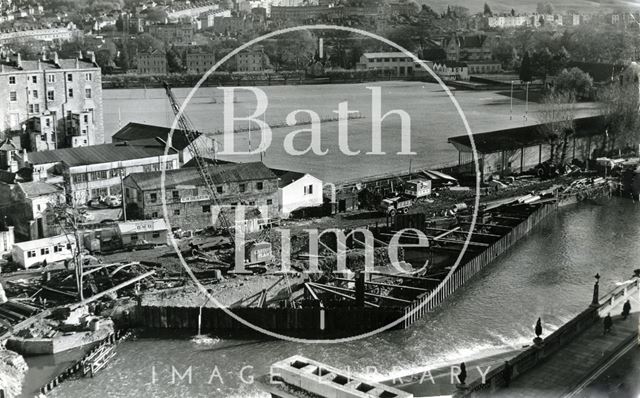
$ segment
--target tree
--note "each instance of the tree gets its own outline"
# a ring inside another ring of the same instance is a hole
[[[123,47],[120,52],[116,63],[118,67],[120,67],[125,72],[130,68],[129,50],[127,46],[123,46]]]
[[[75,240],[75,248],[73,256],[75,267],[75,273],[78,297],[81,302],[84,299],[83,288],[83,275],[82,242],[80,238],[79,229],[80,224],[86,221],[87,215],[87,211],[68,204],[62,200],[49,202],[46,212],[53,224],[57,225],[68,238],[68,244],[73,247],[71,239]],[[70,235],[74,236],[71,238]]]
[[[157,7],[153,7],[143,11],[147,16],[147,20],[158,23],[159,22],[164,22],[168,16],[168,15],[164,9]]]
[[[568,70],[564,69],[556,76],[554,86],[556,91],[563,93],[574,93],[577,98],[588,98],[591,96],[594,82],[592,77],[587,73],[578,68],[575,67]]]
[[[493,14],[489,5],[485,1],[484,6],[484,10],[483,15],[486,16],[493,16]]]
[[[607,130],[602,142],[600,149],[605,152],[614,149],[623,142],[637,144],[640,140],[640,124],[638,108],[638,81],[634,75],[638,74],[638,70],[632,65],[625,70],[621,76],[620,81],[613,82],[599,93],[598,98],[602,106],[603,113]]]
[[[519,71],[519,77],[522,82],[531,82],[532,80],[532,73],[531,62],[528,51],[526,51],[523,56]]]
[[[538,14],[553,15],[555,10],[553,4],[550,2],[542,3],[544,2],[538,2],[537,5],[536,10]]]
[[[572,92],[568,93],[559,92],[555,90],[550,90],[542,99],[538,119],[540,123],[539,130],[542,133],[550,147],[550,155],[549,162],[554,165],[565,165],[567,150],[569,139],[574,134],[574,122],[576,113],[575,104],[575,96]]]
[[[169,73],[178,73],[182,72],[184,68],[183,69],[182,59],[179,52],[173,47],[172,47],[166,51],[167,67]]]

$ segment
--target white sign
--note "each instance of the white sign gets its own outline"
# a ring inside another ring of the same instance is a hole
[[[199,195],[195,196],[187,196],[181,197],[180,201],[183,203],[190,202],[203,201],[210,200],[210,196],[208,195]]]

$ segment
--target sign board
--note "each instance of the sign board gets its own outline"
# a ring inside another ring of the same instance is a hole
[[[191,202],[204,201],[210,200],[210,196],[208,195],[198,195],[194,196],[185,196],[180,198],[180,201],[183,203]]]

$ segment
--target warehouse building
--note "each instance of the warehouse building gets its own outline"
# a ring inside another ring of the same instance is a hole
[[[231,207],[225,212],[231,221],[234,221],[232,209],[239,204],[249,207],[245,217],[249,220],[243,228],[250,230],[255,230],[272,218],[279,217],[278,188],[278,179],[274,173],[261,162],[251,163],[210,165],[209,170],[215,185],[216,195],[221,204]],[[191,230],[219,224],[216,212],[212,210],[212,199],[203,183],[197,168],[187,167],[182,169],[166,171],[165,176],[165,199],[170,227]],[[124,179],[125,199],[129,218],[152,219],[163,217],[163,202],[161,198],[162,172],[132,173]]]

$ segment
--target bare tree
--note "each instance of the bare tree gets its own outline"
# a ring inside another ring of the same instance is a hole
[[[611,84],[600,92],[599,98],[602,105],[607,128],[607,132],[604,136],[600,149],[605,152],[615,149],[616,145],[620,145],[623,141],[637,143],[640,139],[638,131],[640,125],[638,103],[638,87],[634,84],[622,84],[616,82]]]
[[[82,243],[80,237],[79,228],[80,224],[86,220],[87,215],[87,211],[68,204],[62,200],[50,202],[47,209],[48,215],[52,222],[56,224],[67,238],[69,245],[73,248],[74,246],[69,235],[72,235],[75,242],[75,249],[73,249],[73,257],[78,295],[80,301],[84,300],[83,289],[83,272]]]
[[[576,113],[576,104],[575,95],[571,92],[557,92],[552,90],[543,97],[538,119],[541,124],[539,128],[550,146],[550,164],[565,165],[567,150],[569,139],[574,133],[574,121]]]

